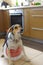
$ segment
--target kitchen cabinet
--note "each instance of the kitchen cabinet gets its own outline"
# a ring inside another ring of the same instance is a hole
[[[34,38],[43,40],[43,8],[32,8],[34,9],[30,9],[30,33],[31,31],[30,36],[31,37],[33,37]]]
[[[11,23],[10,22],[10,18],[9,11],[4,10],[3,13],[3,21],[4,25],[3,23],[4,27],[4,29],[6,32],[8,28],[9,28]]]
[[[23,10],[24,12],[24,31],[23,36],[29,37],[30,35],[30,18],[29,9],[25,9]]]
[[[43,40],[43,8],[37,7],[35,8],[26,8],[28,9],[24,8],[23,10],[24,22],[24,27],[23,36],[28,37],[34,38],[37,39]],[[6,10],[2,11],[4,10],[0,10],[0,32],[5,32],[10,26],[10,19],[9,12]]]
[[[4,30],[3,19],[3,15],[1,9],[0,12],[0,32],[3,32]]]
[[[32,38],[43,40],[43,8],[37,7],[39,8],[36,8],[24,9],[24,31],[23,36],[29,37]]]
[[[10,26],[10,17],[8,11],[4,10],[0,10],[0,32],[5,32]]]

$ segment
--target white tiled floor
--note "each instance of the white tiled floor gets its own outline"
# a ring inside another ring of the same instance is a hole
[[[39,55],[38,56],[31,60],[31,64],[34,65],[43,65],[43,53]]]
[[[24,47],[25,49],[25,51],[28,57],[31,59],[35,58],[35,57],[40,55],[42,52],[38,50],[28,47]]]
[[[21,59],[15,62],[14,61],[14,65],[43,65],[43,52],[40,51],[29,47],[24,46],[25,51],[27,55],[30,60],[30,62],[26,62]],[[4,58],[0,58],[0,65],[8,65],[8,60],[7,60]],[[0,47],[1,49],[1,44],[2,44],[4,40],[0,40]],[[1,50],[0,52],[1,54]]]

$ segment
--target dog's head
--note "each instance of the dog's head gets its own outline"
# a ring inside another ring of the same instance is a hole
[[[20,40],[21,36],[21,31],[22,29],[20,25],[18,24],[14,25],[13,25],[8,29],[8,33],[10,33],[11,31],[12,35],[13,35],[12,38],[12,39],[16,40]],[[11,35],[11,34],[10,34],[9,38]]]

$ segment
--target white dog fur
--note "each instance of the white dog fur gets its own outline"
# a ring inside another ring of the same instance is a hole
[[[7,33],[8,33],[7,37],[8,37],[7,41],[6,41],[8,45],[8,56],[9,64],[12,65],[13,65],[13,63],[11,59],[10,52],[11,47],[12,48],[16,50],[19,46],[20,48],[21,46],[23,54],[25,59],[25,61],[30,61],[28,57],[27,57],[25,52],[24,49],[23,43],[21,38],[21,34],[20,33],[22,28],[21,27],[19,24],[15,24],[17,25],[13,25],[9,28]],[[6,46],[7,47],[5,42],[4,48]],[[13,31],[13,35],[12,34]],[[13,30],[12,29],[13,27]]]

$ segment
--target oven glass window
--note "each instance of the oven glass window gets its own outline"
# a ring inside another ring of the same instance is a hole
[[[18,24],[20,24],[22,28],[22,14],[19,15],[18,13],[17,15],[13,15],[9,16],[11,17],[11,25]]]

